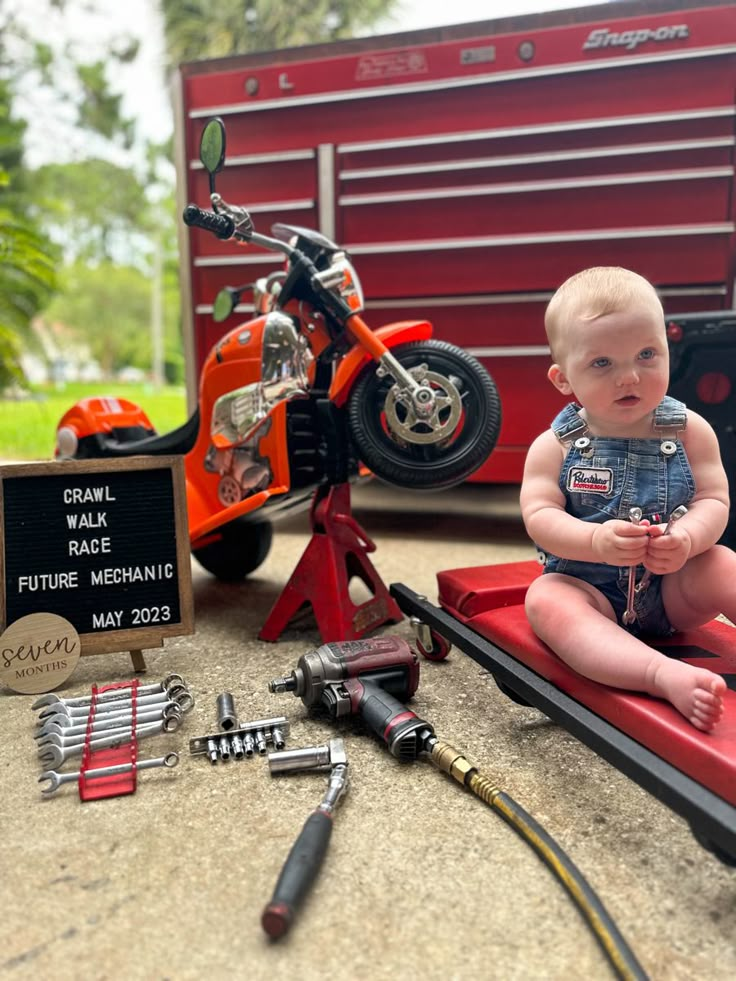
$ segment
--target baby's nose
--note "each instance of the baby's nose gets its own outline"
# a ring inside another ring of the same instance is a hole
[[[639,375],[636,365],[623,366],[618,375],[617,381],[619,386],[634,384],[638,383],[639,379]]]

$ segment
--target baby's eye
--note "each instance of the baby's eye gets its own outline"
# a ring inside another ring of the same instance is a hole
[[[655,350],[652,348],[641,350],[639,357],[642,360],[650,360],[654,358],[656,354]]]
[[[601,357],[594,360],[591,366],[595,368],[604,368],[610,366],[610,359],[605,357]]]

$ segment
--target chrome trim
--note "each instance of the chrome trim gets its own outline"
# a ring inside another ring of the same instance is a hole
[[[263,202],[247,206],[249,213],[263,213],[272,211],[291,210],[304,210],[313,208],[316,203],[314,199],[300,199],[291,201]]]
[[[255,306],[252,304],[238,304],[233,311],[235,313],[255,315]],[[212,314],[214,308],[212,304],[197,304],[194,311],[198,315],[205,315]]]
[[[467,347],[464,349],[477,358],[504,357],[524,357],[549,356],[551,352],[549,346],[545,345],[530,345],[528,346],[509,346],[487,347]]]
[[[726,296],[726,290],[725,285],[717,287],[679,287],[657,288],[657,293],[661,296],[670,296],[674,297],[681,296]]]
[[[666,182],[678,180],[696,180],[734,176],[734,167],[723,166],[697,170],[642,172],[634,174],[614,174],[575,178],[560,178],[556,180],[520,182],[408,191],[400,191],[339,196],[338,203],[344,206],[356,206],[379,203],[487,196],[509,194],[535,193],[540,191],[572,189]]]
[[[279,311],[272,311],[266,318],[261,341],[261,369],[259,379],[240,388],[226,393],[218,398],[213,407],[210,428],[213,437],[219,435],[232,444],[239,444],[248,440],[274,407],[282,401],[305,395],[308,387],[307,371],[311,355],[306,340],[298,331],[291,317]]]
[[[470,87],[522,79],[611,69],[660,62],[687,60],[726,55],[736,52],[736,45],[731,44],[710,48],[698,48],[661,52],[652,56],[648,55],[601,59],[593,62],[570,62],[552,66],[529,67],[492,74],[448,78],[390,86],[331,92],[323,92],[283,99],[269,99],[258,102],[247,102],[206,107],[189,111],[189,118],[194,119],[218,115],[222,116],[312,105],[323,106],[330,103],[436,91],[452,88]]]
[[[616,157],[649,153],[734,146],[736,139],[732,136],[701,140],[621,145],[598,148],[584,148],[577,150],[522,154],[504,156],[473,158],[457,161],[436,162],[388,167],[364,168],[340,171],[340,179],[355,180],[429,173],[440,173],[473,169],[556,162],[570,160]]]
[[[238,266],[241,265],[258,265],[266,263],[276,264],[284,261],[280,257],[264,254],[255,254],[231,256],[215,256],[195,257],[193,264],[196,267]]]
[[[367,309],[411,308],[421,305],[431,305],[439,307],[450,306],[468,306],[526,302],[542,302],[551,298],[553,291],[513,294],[490,294],[466,296],[453,296],[400,298],[395,300],[384,299],[367,301]]]
[[[319,215],[318,219],[320,232],[328,238],[334,240],[336,236],[335,175],[335,150],[333,144],[323,143],[318,145],[317,156],[317,164]]]
[[[225,167],[246,166],[257,165],[267,163],[274,163],[313,159],[315,155],[314,149],[310,148],[287,151],[277,151],[265,153],[234,156],[227,158],[225,162]],[[190,170],[200,170],[204,169],[200,159],[196,158],[189,161]]]
[[[736,107],[732,105],[673,112],[665,112],[613,117],[599,117],[555,123],[544,123],[513,127],[503,127],[487,130],[470,131],[400,139],[393,139],[368,143],[364,142],[337,144],[337,153],[360,152],[382,152],[386,150],[421,146],[533,135],[561,132],[567,133],[574,124],[575,131],[583,130],[634,125],[650,125],[654,123],[706,119],[736,115]]]
[[[382,253],[400,253],[538,244],[559,242],[592,241],[611,239],[674,237],[689,235],[732,234],[736,228],[733,221],[703,225],[683,225],[625,229],[617,228],[579,230],[567,232],[557,232],[455,239],[441,239],[422,241],[391,242],[347,245],[346,249],[352,256]]]
[[[308,377],[308,365],[313,360],[306,338],[300,334],[292,318],[280,311],[274,310],[267,315],[262,337],[262,360],[260,384],[268,412],[277,403],[296,394],[305,394],[309,384]]]
[[[525,293],[476,294],[468,296],[425,296],[405,298],[368,300],[366,306],[368,310],[391,309],[409,309],[428,306],[441,307],[485,306],[526,303],[542,303],[550,300],[554,290]],[[657,288],[657,293],[662,297],[708,296],[726,296],[726,285],[709,287],[677,287]]]
[[[391,309],[410,309],[422,306],[447,307],[487,306],[507,304],[534,303],[541,303],[549,301],[554,293],[550,290],[545,292],[512,294],[494,294],[463,296],[452,296],[399,298],[394,300],[368,300],[365,307],[370,310]],[[657,293],[661,297],[712,296],[725,296],[727,292],[725,285],[718,287],[679,287],[657,288]],[[236,306],[234,313],[254,315],[254,304],[242,303]],[[213,304],[198,304],[195,309],[195,313],[201,315],[212,314]]]
[[[192,309],[193,291],[190,237],[189,228],[181,221],[177,221],[178,265],[179,288],[182,301],[180,305],[183,346],[187,411],[190,416],[197,406],[199,387],[193,313]],[[174,116],[174,161],[177,174],[186,174],[186,149],[185,144],[186,120],[184,106],[184,80],[179,70],[172,74],[171,88]],[[188,201],[188,193],[185,180],[176,180],[174,190],[177,214],[181,215]]]
[[[252,214],[283,211],[309,210],[315,207],[316,203],[314,199],[297,199],[299,200],[287,201],[262,202],[248,206],[248,212]]]

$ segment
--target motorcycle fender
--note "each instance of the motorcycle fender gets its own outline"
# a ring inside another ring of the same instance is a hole
[[[285,494],[289,488],[283,487],[271,487],[248,498],[238,504],[220,511],[195,524],[190,521],[189,533],[192,547],[199,548],[208,543],[208,536],[217,536],[218,530],[224,525],[237,518],[263,507],[272,496]],[[215,541],[217,537],[211,537],[211,541]]]
[[[352,390],[356,378],[365,365],[373,360],[371,356],[357,344],[344,357],[338,367],[329,390],[329,398],[337,407],[342,407],[346,402]],[[383,326],[375,331],[375,335],[390,349],[404,343],[430,339],[433,332],[432,325],[427,321],[402,321]]]
[[[189,527],[190,539],[193,543],[196,537],[194,533],[212,514],[212,508],[203,494],[195,481],[187,473],[186,478],[186,490],[188,525]],[[185,469],[189,460],[185,459]]]

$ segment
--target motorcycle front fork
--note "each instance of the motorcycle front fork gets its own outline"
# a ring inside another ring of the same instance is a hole
[[[355,314],[348,321],[349,330],[361,346],[372,355],[378,364],[377,373],[380,378],[387,375],[401,388],[401,396],[410,402],[418,416],[429,416],[433,409],[435,396],[431,387],[418,381],[399,361],[363,320],[359,315]]]

